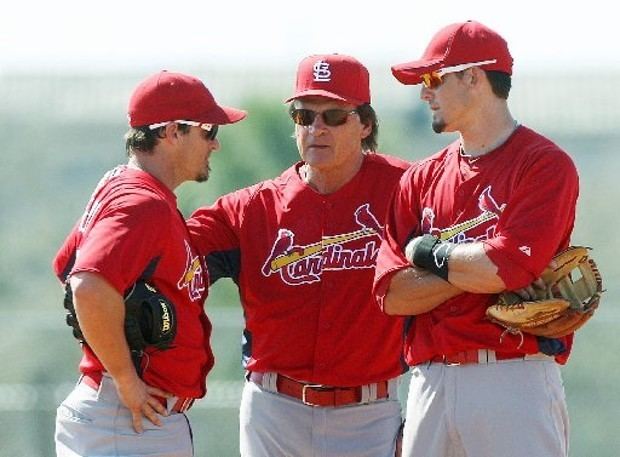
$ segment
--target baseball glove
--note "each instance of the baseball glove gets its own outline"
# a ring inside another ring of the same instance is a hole
[[[601,275],[595,263],[589,256],[587,247],[573,246],[554,256],[555,268],[546,268],[541,277],[546,287],[536,290],[537,298],[527,302],[514,292],[501,293],[497,303],[486,309],[486,315],[489,320],[502,326],[510,333],[519,334],[523,332],[549,338],[559,338],[574,332],[587,322],[597,308],[603,291]]]
[[[125,325],[125,334],[131,350],[141,352],[148,346],[153,346],[158,349],[163,350],[170,348],[176,335],[177,324],[174,304],[149,284],[141,280],[131,287],[124,297],[126,308]],[[72,328],[73,336],[82,343],[86,343],[84,336],[79,325],[72,297],[73,296],[69,281],[65,285],[65,295],[63,303],[66,310],[66,323]]]
[[[170,348],[176,335],[177,326],[175,308],[171,302],[151,285],[143,281],[137,281],[125,296],[126,311],[125,322],[125,333],[131,350],[142,350],[148,346],[153,346],[158,349],[163,350]]]

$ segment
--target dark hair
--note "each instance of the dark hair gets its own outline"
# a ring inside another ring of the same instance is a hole
[[[379,132],[378,119],[376,113],[370,104],[364,104],[357,107],[356,110],[360,118],[361,123],[372,128],[369,135],[362,140],[362,149],[365,151],[376,151],[378,144],[378,136]]]
[[[147,126],[141,126],[132,128],[124,135],[126,151],[128,156],[134,153],[134,151],[139,151],[147,153],[151,153],[159,141],[162,137],[165,126],[152,130]],[[190,126],[182,124],[177,124],[179,132],[185,133],[190,130]]]
[[[511,76],[506,73],[498,71],[485,71],[486,75],[489,82],[491,86],[493,93],[498,97],[504,99],[508,99],[509,94],[511,87]]]

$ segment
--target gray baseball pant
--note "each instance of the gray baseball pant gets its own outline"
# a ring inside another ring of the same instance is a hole
[[[394,457],[397,436],[402,420],[400,404],[398,400],[398,381],[393,379],[390,383],[390,398],[365,404],[339,407],[319,407],[307,406],[300,401],[268,390],[250,381],[246,382],[242,396],[240,412],[240,447],[241,457]]]
[[[191,429],[187,417],[181,413],[173,413],[166,417],[160,416],[163,425],[159,428],[146,419],[143,419],[144,430],[142,434],[136,433],[133,428],[131,415],[128,409],[121,403],[112,379],[105,374],[97,391],[82,382],[78,383],[74,389],[57,409],[55,439],[57,457],[132,457],[136,456],[163,457],[190,457],[194,455]]]
[[[487,364],[445,365],[441,363],[424,364],[413,367],[408,397],[402,452],[403,457],[463,457],[467,456],[484,457],[566,457],[568,453],[568,436],[569,428],[567,408],[559,366],[551,360],[502,360]]]

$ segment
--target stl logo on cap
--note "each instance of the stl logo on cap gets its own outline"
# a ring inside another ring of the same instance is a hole
[[[322,60],[319,60],[314,64],[313,69],[314,82],[331,82],[331,77],[330,64]]]
[[[294,95],[285,100],[285,104],[302,97],[322,97],[346,102],[356,106],[370,102],[369,74],[367,69],[356,59],[350,56],[338,54],[329,54],[325,55],[312,55],[305,58],[299,63],[296,79]]]

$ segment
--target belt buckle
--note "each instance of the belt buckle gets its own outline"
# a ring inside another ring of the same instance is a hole
[[[320,405],[307,401],[306,397],[306,393],[307,389],[311,389],[319,391],[327,391],[331,389],[329,388],[319,384],[304,384],[302,388],[302,396],[301,400],[304,405],[315,407]]]
[[[442,363],[447,366],[458,366],[462,365],[462,362],[454,360],[450,360],[447,355],[443,355],[442,358]]]
[[[481,363],[479,350],[466,350],[451,354],[442,356],[443,364],[449,366],[458,366],[472,364],[476,364]]]

